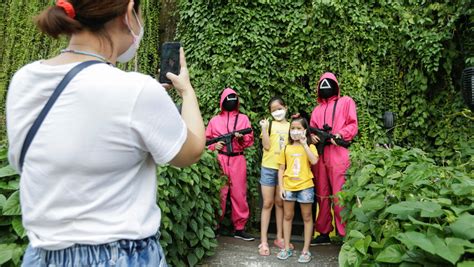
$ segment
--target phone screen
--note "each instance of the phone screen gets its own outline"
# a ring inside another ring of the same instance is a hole
[[[160,72],[159,83],[171,83],[171,81],[166,77],[166,73],[170,72],[179,75],[180,67],[179,56],[179,52],[181,45],[179,42],[165,42],[162,46],[160,58]]]

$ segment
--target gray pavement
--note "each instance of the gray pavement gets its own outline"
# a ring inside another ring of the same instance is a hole
[[[207,267],[247,266],[256,267],[266,267],[305,266],[338,267],[338,257],[340,246],[334,245],[319,246],[311,247],[310,251],[312,252],[313,258],[311,262],[304,264],[297,263],[297,260],[303,246],[303,241],[297,238],[291,240],[295,246],[296,255],[292,256],[287,260],[279,260],[276,256],[279,250],[276,246],[271,246],[271,256],[260,256],[258,253],[258,246],[260,242],[257,238],[255,241],[245,241],[226,236],[222,236],[217,238],[219,244],[215,255],[204,260],[200,267]],[[269,243],[273,244],[273,239],[269,238]]]

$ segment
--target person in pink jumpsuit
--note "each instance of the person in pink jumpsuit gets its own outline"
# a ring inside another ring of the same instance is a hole
[[[330,243],[329,233],[333,231],[331,208],[333,205],[337,232],[341,236],[345,236],[345,225],[341,219],[341,214],[342,207],[338,205],[337,198],[332,198],[334,203],[331,203],[331,197],[340,192],[345,181],[345,174],[350,165],[349,149],[338,145],[331,139],[329,144],[325,146],[319,161],[312,169],[315,178],[317,201],[319,212],[315,224],[315,229],[320,235],[311,241],[311,245],[328,244]],[[340,90],[338,81],[333,73],[327,72],[320,77],[317,88],[317,100],[318,104],[314,109],[311,115],[310,126],[314,128],[323,129],[339,138],[341,138],[346,141],[350,141],[355,137],[358,132],[358,124],[355,101],[349,96],[340,96]],[[316,143],[320,140],[316,135],[312,135],[313,142]]]
[[[249,217],[249,209],[247,201],[247,166],[245,157],[243,152],[245,148],[250,147],[254,142],[253,132],[243,135],[236,132],[232,142],[233,152],[228,151],[224,142],[220,141],[214,144],[209,145],[208,148],[213,151],[217,149],[218,153],[217,158],[224,175],[228,177],[228,181],[222,189],[220,194],[222,214],[220,220],[224,218],[227,196],[230,190],[231,205],[232,207],[232,220],[235,230],[234,237],[248,241],[254,240],[254,237],[244,231],[246,223]],[[206,130],[206,139],[208,140],[234,131],[252,127],[251,126],[249,119],[246,115],[239,113],[239,103],[237,94],[232,88],[225,88],[221,95],[220,102],[221,113],[210,120]]]

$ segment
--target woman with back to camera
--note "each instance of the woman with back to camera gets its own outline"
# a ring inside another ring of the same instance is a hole
[[[40,30],[53,37],[66,34],[70,37],[68,47],[52,58],[31,63],[17,71],[11,81],[7,101],[7,127],[9,142],[9,162],[21,173],[20,194],[23,221],[30,243],[23,258],[22,266],[167,266],[163,251],[158,241],[161,214],[156,202],[156,164],[169,163],[180,168],[198,162],[205,145],[204,126],[195,93],[190,82],[183,49],[180,53],[181,69],[178,76],[171,73],[166,74],[183,99],[181,116],[163,86],[149,76],[134,72],[125,72],[114,67],[115,62],[127,62],[134,56],[143,33],[139,0],[58,0],[56,5],[48,8],[35,19]],[[85,67],[72,78],[44,118],[29,146],[25,149],[26,137],[47,101],[68,72],[86,61],[99,61],[99,63]]]

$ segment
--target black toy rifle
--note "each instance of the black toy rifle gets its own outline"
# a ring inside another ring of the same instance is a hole
[[[315,134],[320,140],[316,145],[317,150],[319,155],[322,155],[324,151],[324,147],[327,145],[332,144],[330,140],[333,139],[337,145],[341,146],[346,148],[350,146],[350,142],[345,140],[341,138],[338,138],[334,135],[322,129],[315,128],[311,127],[309,127],[310,133]]]
[[[219,136],[215,138],[210,139],[206,141],[206,146],[208,146],[217,142],[222,141],[226,144],[227,152],[232,153],[233,153],[232,141],[235,136],[235,133],[239,133],[243,135],[248,134],[252,132],[252,129],[250,128],[246,128],[244,129],[238,130]]]

